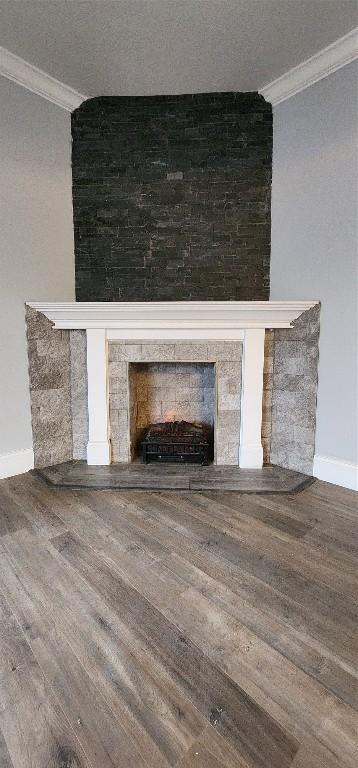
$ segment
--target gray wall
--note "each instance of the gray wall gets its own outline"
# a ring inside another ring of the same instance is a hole
[[[32,447],[24,302],[28,300],[39,301],[70,300],[74,298],[74,270],[70,151],[71,147],[70,117],[68,113],[5,79],[0,78],[0,343],[0,462],[2,454]]]
[[[317,299],[322,302],[321,317],[316,454],[332,457],[348,462],[357,462],[357,186],[356,126],[357,122],[357,63],[345,67],[274,109],[274,130],[272,216],[271,299]]]

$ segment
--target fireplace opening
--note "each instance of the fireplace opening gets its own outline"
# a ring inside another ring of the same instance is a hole
[[[193,463],[208,464],[213,460],[214,450],[214,435],[216,404],[215,363],[189,363],[130,363],[128,369],[129,391],[129,426],[131,451],[131,460],[155,461],[159,463]]]

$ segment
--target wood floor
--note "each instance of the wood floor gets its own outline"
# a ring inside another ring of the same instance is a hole
[[[250,495],[220,492],[75,491],[51,488],[30,474],[0,482],[0,768],[277,768],[357,768],[357,704],[358,695],[356,614],[358,538],[356,494],[317,482],[296,495]]]

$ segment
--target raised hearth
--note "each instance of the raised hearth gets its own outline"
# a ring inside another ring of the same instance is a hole
[[[160,466],[156,463],[145,465],[139,463],[123,464],[114,464],[98,467],[90,466],[81,461],[72,461],[34,471],[49,484],[60,488],[85,489],[83,488],[106,489],[168,490],[181,490],[202,491],[206,490],[233,491],[244,493],[297,493],[313,481],[311,477],[298,472],[278,467],[266,466],[260,469],[242,469],[230,466],[203,466],[164,464]]]

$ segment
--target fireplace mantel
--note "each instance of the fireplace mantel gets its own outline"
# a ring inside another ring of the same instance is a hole
[[[242,358],[241,415],[240,426],[239,465],[244,468],[257,468],[262,466],[263,456],[261,435],[265,329],[290,328],[295,319],[315,305],[318,301],[217,301],[179,302],[113,302],[29,303],[32,308],[44,314],[54,325],[55,329],[86,330],[87,340],[88,408],[89,424],[89,439],[87,449],[87,464],[104,465],[111,463],[108,390],[108,341],[117,340],[159,342],[181,341],[196,342],[200,340],[242,342],[243,352]]]
[[[185,301],[181,302],[76,302],[54,303],[29,303],[31,307],[45,315],[59,329],[106,329],[108,339],[173,339],[192,340],[199,339],[228,340],[243,339],[243,329],[289,328],[294,320],[317,303],[317,301]]]

